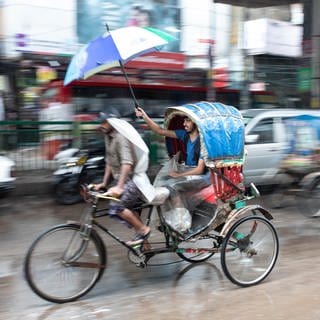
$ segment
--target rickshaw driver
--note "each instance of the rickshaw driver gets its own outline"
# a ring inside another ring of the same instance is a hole
[[[141,107],[135,107],[136,117],[141,117],[145,121],[152,131],[163,136],[171,138],[179,139],[184,142],[186,149],[185,169],[181,171],[170,171],[168,175],[174,178],[192,176],[199,176],[196,182],[194,180],[186,181],[182,184],[178,183],[177,186],[171,186],[178,191],[187,191],[190,187],[192,188],[201,189],[210,185],[211,183],[210,175],[206,168],[204,160],[200,157],[200,138],[197,125],[189,118],[186,115],[183,123],[184,129],[172,130],[166,129],[161,127],[151,119]]]
[[[137,155],[133,152],[134,148],[132,142],[115,129],[110,122],[115,115],[110,114],[108,118],[107,114],[101,113],[99,119],[100,124],[98,129],[104,134],[106,147],[106,163],[104,176],[102,182],[94,186],[95,191],[109,187],[105,194],[116,195],[119,197],[120,201],[114,204],[111,210],[112,214],[117,215],[135,229],[136,233],[133,239],[127,242],[128,245],[136,245],[146,241],[149,236],[151,231],[150,227],[145,225],[141,220],[138,214],[132,211],[134,207],[144,202],[144,194],[141,186],[134,182],[134,175],[135,167],[137,164]],[[112,176],[115,180],[115,185],[108,186],[108,182]],[[150,181],[145,181],[146,186]]]

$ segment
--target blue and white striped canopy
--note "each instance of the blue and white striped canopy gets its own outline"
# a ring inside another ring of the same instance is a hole
[[[180,106],[167,108],[165,116],[165,124],[168,128],[171,120],[178,115],[187,115],[191,120],[197,124],[199,130],[201,143],[201,153],[206,161],[217,160],[234,160],[243,158],[244,148],[244,125],[241,113],[235,107],[216,102],[215,103],[203,101],[192,104],[187,104]]]

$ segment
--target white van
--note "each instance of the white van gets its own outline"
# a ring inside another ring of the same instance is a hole
[[[249,109],[245,110],[241,110],[245,125],[245,147],[247,154],[244,166],[244,176],[246,186],[252,182],[258,185],[276,184],[281,182],[281,176],[277,175],[280,162],[284,155],[287,145],[287,135],[284,121],[290,117],[305,114],[320,116],[320,110],[308,109]]]

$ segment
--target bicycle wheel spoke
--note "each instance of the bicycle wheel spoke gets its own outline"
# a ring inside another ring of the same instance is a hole
[[[75,261],[77,262],[70,262],[69,265],[73,267],[92,268],[99,268],[104,267],[106,266],[97,263],[83,262],[79,262]]]

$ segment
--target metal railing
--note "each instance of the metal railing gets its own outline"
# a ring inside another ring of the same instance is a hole
[[[51,169],[56,169],[59,163],[54,156],[61,150],[72,147],[86,149],[93,145],[95,142],[103,140],[103,136],[96,130],[97,122],[46,121],[0,121],[0,154],[7,156],[15,162],[16,170]],[[157,164],[167,157],[163,141],[163,139],[156,136],[149,131],[140,131],[150,150],[150,165]]]
[[[51,121],[49,122],[41,121],[0,121],[0,153],[15,161],[17,170],[42,169],[55,169],[58,164],[54,157],[59,151],[68,147],[82,148],[87,145],[88,141],[102,138],[100,134],[96,131],[96,122],[90,122]]]

